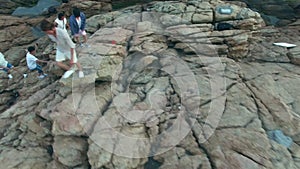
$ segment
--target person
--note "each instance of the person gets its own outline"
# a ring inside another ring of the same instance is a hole
[[[0,51],[0,69],[6,72],[8,76],[9,79],[11,79],[14,77],[10,74],[10,70],[14,68],[14,66],[7,61],[4,57],[4,56]]]
[[[57,18],[56,18],[54,22],[55,22],[56,26],[56,27],[60,28],[64,30],[67,30],[69,26],[68,25],[67,20],[63,12],[62,12],[60,13],[59,13]]]
[[[26,60],[28,68],[32,71],[37,70],[39,75],[38,76],[39,79],[42,79],[46,77],[48,75],[44,73],[41,66],[38,64],[37,63],[37,62],[42,63],[48,63],[48,61],[39,60],[39,59],[35,57],[36,52],[36,48],[33,46],[29,46],[27,49]]]
[[[90,46],[86,43],[87,41],[87,35],[85,30],[86,22],[86,18],[84,13],[80,11],[76,6],[74,9],[73,7],[73,13],[70,17],[70,24],[71,34],[74,38],[77,44],[81,45],[79,46],[84,46],[88,47]],[[78,38],[81,36],[83,36],[84,40],[83,43],[80,43],[80,39]]]
[[[84,76],[84,72],[83,74],[82,68],[79,62],[78,61],[75,49],[75,45],[71,39],[67,32],[60,28],[54,26],[54,24],[46,20],[43,20],[40,25],[42,31],[44,31],[49,37],[52,41],[56,42],[56,55],[55,59],[56,61],[56,65],[65,70],[67,70],[66,71],[62,77],[63,78],[67,78],[74,73],[76,68],[74,65],[76,65],[79,70],[79,78],[85,77]],[[66,60],[70,60],[70,66],[62,62]]]

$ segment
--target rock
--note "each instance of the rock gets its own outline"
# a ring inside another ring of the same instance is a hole
[[[295,47],[297,48],[289,49],[287,55],[290,60],[290,62],[296,65],[300,65],[300,50],[299,50],[300,48],[299,47]]]
[[[2,151],[1,154],[0,160],[3,168],[13,168],[18,167],[21,162],[25,168],[35,168],[33,167],[42,168],[46,168],[47,164],[47,163],[51,161],[51,158],[45,149],[39,148],[27,148],[19,150],[13,149],[7,149]]]
[[[37,16],[42,14],[46,12],[50,13],[50,14],[55,11],[48,10],[52,8],[52,10],[56,9],[55,7],[60,5],[60,3],[54,0],[39,0],[35,7],[34,6],[30,8],[23,7],[19,7],[11,14],[14,16]],[[49,11],[45,11],[45,9],[47,10]]]
[[[270,141],[273,151],[271,154],[272,155],[271,159],[280,159],[282,160],[275,161],[273,164],[274,167],[279,168],[294,168],[297,164],[297,162],[294,162],[296,163],[289,161],[293,158],[292,157],[289,151],[283,146],[279,144],[274,141]],[[284,164],[286,165],[283,165]]]
[[[215,163],[217,168],[223,168],[228,166],[238,168],[243,168],[247,167],[260,168],[262,165],[265,168],[272,168],[272,163],[267,160],[271,157],[267,153],[271,147],[271,145],[263,140],[267,139],[266,135],[258,132],[252,131],[245,131],[238,129],[230,129],[222,132],[222,134],[216,131],[216,136],[224,137],[228,138],[225,136],[230,133],[231,137],[230,139],[222,139],[221,143],[222,147],[215,146],[214,148],[213,146],[217,138],[211,138],[209,142],[211,146],[207,146],[209,147],[207,150],[210,156],[218,157]],[[252,146],[245,152],[243,147],[248,147],[250,143]],[[235,137],[235,133],[239,135],[239,138]],[[229,159],[231,160],[224,160],[224,158]]]
[[[98,145],[92,141],[90,143],[90,147],[88,153],[89,161],[91,165],[93,168],[106,167],[113,168],[111,167],[116,166],[119,168],[123,167],[128,168],[141,168],[146,162],[146,158],[138,158],[132,159],[127,157],[117,156],[110,153],[112,152],[105,151]]]
[[[265,1],[245,0],[242,0],[242,2],[245,2],[251,9],[255,9],[259,11],[262,16],[263,14],[264,18],[264,19],[267,24],[268,25],[285,26],[282,20],[290,20],[288,21],[284,21],[285,23],[289,22],[289,23],[294,21],[299,15],[298,13],[297,15],[297,6],[299,2],[295,1],[283,0],[279,2],[280,1],[275,1],[271,0]]]
[[[11,1],[1,0],[0,3],[2,4],[0,8],[1,14],[9,14],[13,13],[13,12],[17,7],[21,6],[25,5],[23,6],[29,7],[38,2],[38,0],[34,0],[26,1],[17,0]]]
[[[72,8],[75,6],[85,13],[86,17],[88,18],[96,14],[108,12],[112,10],[111,1],[112,0],[71,0],[67,3],[63,3],[58,10],[59,11],[65,11],[66,16],[71,16],[72,14]]]
[[[57,158],[59,162],[60,162],[64,165],[69,167],[82,166],[87,166],[87,159],[85,153],[87,150],[87,144],[85,140],[80,138],[68,137],[61,136],[57,136],[54,138],[53,151],[54,149],[54,154]]]
[[[159,161],[163,159],[164,159],[164,163],[159,167],[163,169],[178,168],[196,168],[200,166],[207,167],[205,168],[209,168],[211,167],[206,164],[208,164],[206,158],[200,155],[186,155],[183,151],[185,150],[181,148],[174,148],[173,150],[169,152],[164,154],[154,158]]]
[[[76,48],[85,76],[79,79],[77,72],[69,79],[60,79],[64,72],[52,64],[43,66],[50,76],[42,80],[36,79],[36,72],[28,71],[24,57],[24,48],[30,45],[39,44],[37,56],[42,59],[55,60],[55,45],[38,30],[38,23],[47,16],[33,18],[23,17],[1,16],[3,39],[3,51],[20,72],[12,71],[14,79],[0,79],[0,144],[0,161],[4,168],[15,168],[19,167],[30,168],[57,168],[61,169],[74,168],[207,168],[299,168],[299,131],[300,103],[299,88],[300,82],[298,76],[299,66],[290,61],[291,57],[296,57],[299,48],[287,49],[272,45],[276,42],[284,42],[295,43],[299,41],[299,25],[295,23],[282,28],[266,27],[261,15],[246,7],[244,3],[216,1],[176,1],[152,2],[105,13],[112,1],[77,1],[73,0],[58,7],[58,11],[64,10],[69,16],[72,6],[78,6],[89,16],[96,15],[88,19],[87,27],[89,48]],[[279,130],[292,140],[291,146],[287,148],[270,139],[266,133],[275,130]],[[215,26],[221,22],[233,25],[230,30],[216,31]],[[10,28],[19,29],[22,36],[16,36]],[[56,15],[49,15],[48,21],[54,20]],[[220,6],[228,10],[220,13]],[[25,80],[22,72],[27,72],[28,76]],[[3,78],[8,76],[2,71]]]
[[[0,32],[2,36],[0,36],[1,39],[6,41],[2,47],[1,45],[1,51],[5,51],[12,47],[12,44],[16,44],[21,45],[27,44],[37,39],[37,38],[32,36],[30,27],[24,25],[24,24],[22,25],[16,26],[12,26],[7,29],[6,28],[0,31]]]

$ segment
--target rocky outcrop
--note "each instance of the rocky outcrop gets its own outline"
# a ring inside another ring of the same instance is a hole
[[[92,22],[89,22],[89,26],[88,30],[92,32],[104,26],[116,26],[120,25],[124,27],[124,24],[131,29],[135,28],[135,23],[141,18],[147,21],[139,23],[137,29],[155,29],[154,31],[160,32],[168,27],[169,31],[164,32],[166,36],[171,33],[177,32],[181,34],[185,34],[185,39],[177,39],[180,37],[170,37],[169,42],[174,44],[174,48],[182,50],[187,53],[193,53],[186,43],[207,41],[214,50],[216,50],[219,55],[226,56],[233,58],[242,58],[246,56],[248,52],[249,39],[251,39],[253,32],[264,25],[264,23],[259,14],[246,8],[241,8],[235,5],[231,5],[232,13],[223,15],[217,12],[218,8],[222,7],[219,3],[212,4],[204,2],[193,1],[187,4],[180,2],[171,4],[167,2],[159,2],[151,6],[147,7],[144,6],[139,9],[132,9],[133,11],[146,9],[146,11],[151,11],[156,12],[159,18],[152,21],[147,20],[153,13],[148,14],[143,12],[143,15],[134,14],[130,19],[125,15],[119,12],[110,13],[106,15],[94,16],[91,18]],[[223,24],[225,23],[233,26],[229,30],[217,31],[218,24]],[[151,22],[155,22],[162,27],[159,28]],[[127,23],[129,22],[133,23],[130,25]],[[193,22],[193,26],[189,24]],[[227,4],[222,6],[228,6]]]
[[[1,5],[0,8],[0,14],[9,14],[13,13],[13,11],[17,8],[21,6],[27,7],[31,7],[39,1],[37,0],[30,0],[26,1],[18,0],[8,0],[10,1],[4,0],[0,0]]]
[[[60,4],[68,6],[67,4],[76,5],[80,6],[80,8],[89,8],[91,13],[92,14],[93,14],[93,10],[102,10],[102,13],[106,11],[111,10],[111,0],[92,0],[82,1],[70,0],[66,3],[65,4],[62,0],[54,1],[34,0],[25,0],[27,1],[19,0],[8,0],[10,1],[4,0],[0,0],[1,5],[0,8],[0,14],[12,14],[17,10],[15,9],[19,8],[17,14],[16,12],[16,16],[22,16],[26,15],[35,16],[42,14],[46,14],[48,13],[47,9],[52,6],[56,8],[60,8],[59,5]],[[30,13],[30,8],[32,8],[32,10],[36,10],[37,11],[32,11],[32,13],[39,13],[34,15]],[[20,15],[21,13],[22,11],[22,15]],[[25,13],[23,12],[26,11]]]
[[[69,0],[69,2],[67,3],[62,4],[62,6],[57,10],[62,11],[64,11],[67,17],[72,15],[72,9],[75,5],[77,7],[85,13],[86,17],[90,17],[96,14],[110,12],[108,11],[112,11],[112,9],[111,0]]]
[[[248,5],[248,7],[252,9],[260,12],[265,21],[268,25],[285,26],[293,22],[298,18],[299,20],[300,16],[299,9],[300,2],[296,0],[268,0],[264,1],[250,0],[240,0]],[[231,3],[231,0],[227,0],[230,1]]]
[[[0,95],[10,98],[17,90],[19,94],[11,104],[3,106],[0,116],[0,162],[4,168],[132,168],[221,168],[238,168],[292,169],[300,167],[299,159],[300,99],[298,95],[299,87],[299,67],[289,58],[290,54],[297,55],[298,48],[288,49],[272,45],[276,41],[299,41],[299,36],[295,36],[296,25],[283,29],[265,27],[260,15],[242,6],[225,3],[221,1],[195,1],[179,2],[154,2],[104,14],[95,15],[87,20],[87,31],[92,34],[88,41],[90,48],[76,48],[86,76],[84,79],[79,79],[76,74],[70,79],[58,79],[62,74],[52,72],[51,65],[44,66],[50,77],[43,80],[36,80],[32,71],[27,79],[16,76],[16,80],[3,79],[0,84],[6,88]],[[53,45],[43,38],[39,40],[41,49],[51,60],[54,56]],[[274,131],[281,131],[285,137],[278,139],[291,138],[290,144],[282,144],[268,134]],[[228,30],[217,30],[218,23],[226,23],[234,26]],[[217,11],[221,8],[232,9],[232,13],[222,15]],[[24,65],[20,64],[17,68],[22,69]]]
[[[54,21],[58,15],[56,13],[48,14],[47,11],[42,16],[40,15],[34,17],[30,16],[26,16],[26,15],[18,17],[9,15],[0,15],[0,21],[1,25],[0,26],[1,30],[0,33],[1,43],[0,50],[2,53],[6,52],[10,54],[13,53],[11,57],[16,57],[20,58],[19,53],[29,46],[35,42],[44,43],[38,41],[44,34],[39,28],[39,23],[46,17],[50,21]],[[77,1],[73,0],[56,7],[57,12],[64,12],[68,18],[72,13],[72,7],[76,6],[86,13],[87,17],[97,14],[110,11],[112,10],[111,6],[110,1],[105,0],[99,1]],[[18,61],[13,61],[14,64],[18,64],[21,60],[16,60]],[[6,8],[12,9],[8,5]],[[44,10],[43,8],[38,10]],[[3,4],[6,5],[6,3]]]

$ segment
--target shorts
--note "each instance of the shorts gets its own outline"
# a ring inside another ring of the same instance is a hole
[[[42,75],[43,71],[41,66],[37,64],[36,68],[30,70],[32,71],[37,70],[40,75],[41,73]]]
[[[4,68],[0,69],[6,72],[8,72],[8,70],[14,67],[12,64],[9,63],[8,62],[6,67],[8,68]]]
[[[71,53],[70,51],[66,52],[62,52],[58,50],[56,50],[56,60],[57,62],[61,62],[67,60],[71,60]],[[77,55],[75,50],[74,48],[74,52],[73,61],[75,63],[77,63]]]
[[[83,31],[81,30],[80,29],[78,33],[73,35],[75,37],[79,37],[81,35],[86,35],[86,31],[84,29]]]

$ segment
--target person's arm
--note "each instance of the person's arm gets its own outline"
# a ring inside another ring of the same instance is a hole
[[[36,62],[43,63],[48,63],[49,61],[40,60],[36,60]]]
[[[70,48],[71,55],[70,64],[73,65],[74,63],[74,48]]]
[[[70,17],[70,23],[71,35],[74,35],[76,32],[76,26],[75,23],[76,25],[75,21],[76,23],[75,18],[73,15]]]
[[[56,40],[56,38],[52,35],[48,35],[48,36],[51,40],[52,41],[56,43],[57,43]],[[28,51],[27,50],[27,52],[28,52]]]
[[[65,27],[66,25],[66,29],[70,29],[70,27],[69,23],[66,23]]]
[[[75,42],[74,44],[70,37],[66,31],[61,31],[61,34],[65,40],[65,41],[68,45],[70,48],[71,57],[70,60],[70,64],[73,64],[74,59],[75,47],[76,47]]]
[[[83,32],[85,30],[86,18],[84,13],[82,11],[80,15],[81,15],[81,26],[80,28]]]

